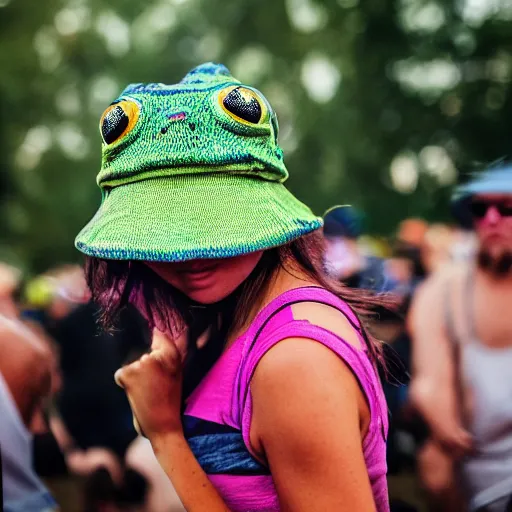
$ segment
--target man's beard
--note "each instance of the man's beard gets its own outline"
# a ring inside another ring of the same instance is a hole
[[[512,251],[503,251],[496,255],[494,255],[486,249],[480,249],[477,259],[479,268],[492,275],[495,277],[503,277],[512,272]]]

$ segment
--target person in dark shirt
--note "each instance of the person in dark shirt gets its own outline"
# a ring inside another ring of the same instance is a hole
[[[35,300],[35,304],[26,302],[22,317],[41,338],[46,338],[46,343],[54,355],[56,367],[61,385],[52,392],[52,400],[44,410],[44,423],[36,426],[33,446],[35,470],[46,477],[62,476],[68,473],[84,477],[84,497],[87,510],[96,510],[94,503],[130,501],[133,489],[138,488],[139,502],[144,500],[146,481],[125,465],[126,452],[137,437],[133,424],[131,410],[125,394],[116,386],[113,376],[118,367],[138,357],[150,346],[149,333],[141,316],[135,308],[127,309],[121,314],[117,329],[110,333],[101,330],[98,321],[99,309],[88,299],[81,269],[67,266],[39,277],[27,285],[25,295]],[[135,479],[141,483],[137,487],[134,483]]]
[[[96,512],[100,510],[131,510],[142,505],[153,512],[167,512],[183,510],[172,486],[158,463],[148,440],[138,436],[133,424],[133,416],[125,393],[115,384],[114,373],[120,367],[136,359],[151,346],[151,335],[141,314],[132,306],[121,312],[115,327],[110,333],[100,328],[99,308],[91,302],[81,267],[65,266],[50,271],[26,283],[21,294],[24,300],[23,319],[46,340],[55,357],[55,372],[62,384],[52,394],[53,399],[45,411],[44,425],[40,425],[34,439],[34,460],[37,473],[47,477],[55,477],[70,474],[83,477],[83,512]]]
[[[326,251],[325,270],[332,277],[341,281],[348,287],[368,290],[378,293],[393,291],[394,284],[386,270],[385,260],[375,256],[364,254],[358,242],[359,238],[363,233],[363,216],[358,210],[350,205],[332,207],[324,215],[324,226],[323,230],[326,243]]]
[[[115,383],[113,377],[116,370],[128,361],[137,357],[149,347],[149,334],[139,313],[134,309],[126,309],[121,316],[118,329],[111,333],[102,332],[98,325],[99,310],[94,303],[81,304],[65,317],[50,327],[50,332],[59,348],[63,386],[56,403],[58,411],[70,434],[80,448],[105,447],[122,458],[128,446],[137,435],[133,427],[131,409],[124,393]]]

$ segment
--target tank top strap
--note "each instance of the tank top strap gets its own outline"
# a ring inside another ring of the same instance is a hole
[[[311,302],[323,304],[330,306],[342,312],[356,330],[361,333],[361,328],[360,323],[355,313],[348,304],[326,289],[318,286],[308,286],[289,290],[280,295],[263,308],[253,322],[250,329],[253,341],[257,340],[271,319],[282,310],[292,305],[304,302]]]
[[[463,302],[464,318],[467,325],[468,340],[467,341],[471,343],[478,341],[476,330],[475,319],[473,312],[474,288],[474,266],[469,264],[467,275],[466,273],[462,298]]]
[[[471,312],[471,306],[473,293],[473,267],[470,266],[466,275],[463,276],[463,281],[460,292],[455,295],[453,294],[451,285],[453,281],[448,277],[446,281],[444,297],[444,306],[445,316],[444,321],[454,373],[454,387],[457,400],[459,404],[464,404],[466,391],[463,383],[464,367],[462,353],[465,348],[462,338],[457,329],[453,304],[453,297],[460,297],[462,308],[462,319],[467,325],[463,332],[468,336],[467,343],[474,343],[474,322]],[[462,407],[460,413],[463,425],[468,425],[468,420],[467,415]]]
[[[365,348],[365,343],[357,316],[346,303],[327,290],[317,287],[306,287],[285,292],[265,308],[253,324],[254,328],[242,355],[235,395],[237,399],[235,417],[238,417],[246,446],[251,450],[249,433],[252,414],[252,402],[250,394],[250,383],[258,364],[264,355],[279,342],[287,338],[298,337],[306,338],[319,342],[337,354],[351,370],[357,379],[369,404],[371,419],[369,434],[365,439],[365,448],[377,438],[373,432],[377,431],[385,438],[387,434],[388,425],[387,410],[377,374]],[[344,314],[358,334],[362,348],[358,349],[334,333],[306,320],[292,320],[274,323],[270,328],[266,328],[270,320],[282,310],[300,302],[315,302],[325,304],[335,308]]]
[[[443,293],[444,325],[449,342],[452,349],[457,346],[460,342],[455,323],[454,312],[452,301],[453,294],[452,293],[452,286],[453,282],[450,276],[448,276],[445,282]]]
[[[464,336],[467,336],[467,342],[471,343],[477,340],[473,311],[474,285],[474,266],[469,266],[467,273],[464,274],[461,289],[454,297],[460,297],[461,305],[461,318],[465,327],[462,335],[457,328],[457,323],[455,319],[455,311],[453,305],[453,297],[452,288],[453,280],[448,276],[445,282],[444,291],[444,324],[448,339],[453,348],[460,344]]]

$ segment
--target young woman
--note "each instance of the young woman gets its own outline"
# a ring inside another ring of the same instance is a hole
[[[321,221],[283,187],[287,173],[277,141],[278,122],[267,100],[256,90],[235,80],[222,65],[206,64],[192,70],[178,85],[130,85],[104,113],[100,125],[103,141],[103,164],[98,179],[104,197],[100,209],[77,238],[77,247],[87,255],[86,270],[93,297],[104,306],[104,321],[109,325],[121,308],[132,301],[158,330],[150,353],[116,373],[116,380],[127,392],[137,424],[152,444],[157,457],[189,512],[255,511],[388,511],[385,452],[387,411],[377,373],[380,356],[379,346],[367,336],[355,311],[365,316],[372,308],[368,298],[327,281],[321,272],[322,252]]]

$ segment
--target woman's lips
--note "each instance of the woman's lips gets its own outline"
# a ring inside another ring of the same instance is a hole
[[[214,263],[209,263],[211,264],[203,263],[191,263],[189,264],[185,264],[180,270],[181,273],[190,274],[197,274],[210,273],[214,271],[218,264]]]
[[[217,265],[218,264],[195,263],[189,264],[180,269],[180,272],[187,281],[187,285],[194,287],[204,287],[212,284],[213,279]]]

